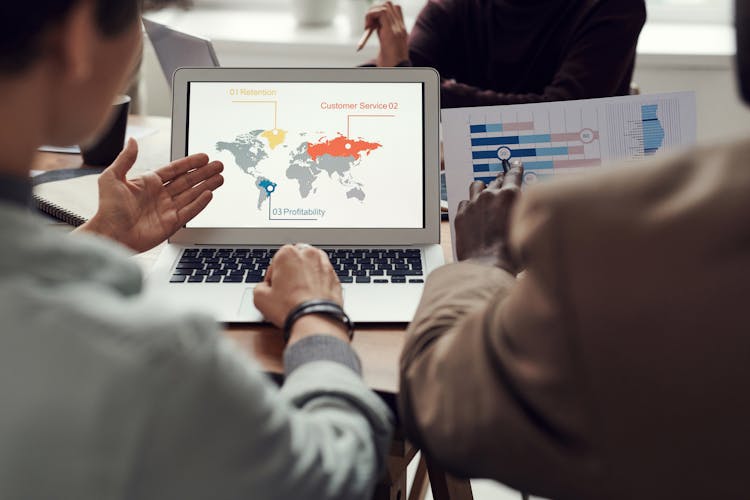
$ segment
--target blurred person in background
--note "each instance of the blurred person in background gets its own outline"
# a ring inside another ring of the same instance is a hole
[[[630,92],[638,38],[646,18],[645,0],[429,0],[418,16],[412,32],[408,33],[400,6],[389,1],[371,8],[366,17],[366,29],[377,29],[381,48],[374,64],[382,67],[409,66],[432,67],[438,70],[442,78],[441,104],[445,108],[570,100],[625,95]]]

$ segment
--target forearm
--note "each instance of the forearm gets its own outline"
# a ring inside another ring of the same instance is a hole
[[[391,415],[380,399],[367,388],[356,371],[331,355],[331,348],[315,359],[309,358],[295,367],[288,363],[290,372],[281,391],[261,373],[256,365],[230,341],[201,336],[185,335],[159,363],[159,373],[163,375],[152,391],[159,398],[153,402],[154,414],[149,420],[148,436],[144,437],[139,469],[144,471],[134,482],[134,498],[185,498],[244,497],[340,499],[363,498],[369,495],[376,480],[390,439]],[[350,348],[346,342],[326,337],[341,349],[332,349],[345,358]],[[297,342],[298,349],[314,351],[306,342],[314,342],[314,337]]]
[[[378,396],[366,387],[359,374],[359,362],[347,343],[330,337],[312,336],[289,348],[285,356],[286,371],[289,372],[281,394],[300,410],[293,417],[291,424],[293,455],[297,457],[295,466],[284,480],[296,486],[292,489],[299,497],[329,499],[367,498],[371,496],[374,485],[382,472],[391,436],[391,413]],[[300,359],[306,356],[307,361],[300,363]]]
[[[511,274],[494,267],[465,262],[446,266],[432,273],[428,279],[422,301],[407,334],[407,339],[401,361],[400,414],[408,436],[418,446],[449,467],[470,457],[477,447],[478,437],[487,421],[493,419],[493,409],[476,407],[493,404],[479,396],[491,382],[493,354],[485,342],[494,329],[489,315],[515,287],[516,280]]]
[[[581,400],[580,370],[573,363],[556,288],[533,269],[515,283],[511,275],[469,264],[460,264],[432,277],[416,319],[410,330],[401,364],[400,415],[409,439],[449,471],[466,477],[489,477],[543,496],[557,497],[561,492],[573,491],[590,482],[585,456],[579,452],[589,425]],[[546,470],[542,481],[537,470]]]
[[[456,330],[463,318],[473,311],[486,305],[489,301],[508,294],[515,284],[515,277],[510,273],[494,266],[470,262],[446,265],[432,273],[427,281],[420,305],[407,332],[406,345],[402,354],[402,371],[416,357],[420,355],[421,350],[432,341]]]

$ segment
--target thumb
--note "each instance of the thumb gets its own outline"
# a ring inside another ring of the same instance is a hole
[[[109,168],[118,179],[124,180],[127,173],[133,166],[138,156],[138,143],[131,137],[127,142],[124,148]]]
[[[253,298],[254,304],[258,310],[264,313],[266,305],[269,303],[271,292],[271,288],[265,281],[256,285],[254,289],[254,296]]]

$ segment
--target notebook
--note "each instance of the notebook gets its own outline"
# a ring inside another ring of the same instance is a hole
[[[33,188],[33,197],[37,207],[40,211],[56,219],[74,226],[79,226],[91,218],[96,213],[98,206],[98,175],[87,175],[79,177],[39,184]]]

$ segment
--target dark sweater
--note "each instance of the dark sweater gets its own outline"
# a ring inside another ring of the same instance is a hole
[[[442,79],[442,107],[453,107],[536,102],[591,98],[628,94],[633,71],[638,37],[646,17],[644,0],[430,0],[419,15],[409,41],[411,65],[433,67],[440,72]]]

